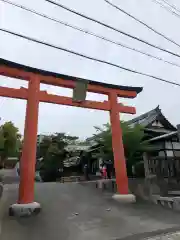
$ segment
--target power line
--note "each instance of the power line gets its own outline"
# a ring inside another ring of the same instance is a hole
[[[177,17],[179,18],[180,16],[180,14],[177,13],[175,9],[174,11],[173,9],[170,5],[165,2],[167,1],[162,1],[162,2],[158,0],[153,0],[154,2],[158,4],[167,11],[171,13]]]
[[[166,36],[160,32],[156,30],[152,27],[147,24],[141,20],[132,15],[118,6],[112,3],[108,0],[104,0],[105,2],[118,10],[128,16],[133,19],[137,22],[144,26],[153,32],[167,40],[172,43],[179,47],[180,47],[180,44],[177,43],[172,39]]]
[[[132,39],[136,40],[152,47],[165,52],[175,56],[178,57],[180,57],[180,55],[173,52],[169,50],[167,50],[144,40],[130,34],[120,30],[103,22],[100,21],[92,18],[86,15],[69,8],[59,3],[57,3],[53,1],[49,0],[44,0],[46,1],[53,4],[66,10],[77,15],[82,17],[83,18],[87,19],[101,25],[105,27],[120,33]]]
[[[137,52],[141,54],[155,59],[171,65],[178,67],[180,67],[180,65],[176,63],[169,61],[166,60],[162,58],[137,49],[126,45],[120,42],[115,41],[100,35],[94,33],[85,29],[80,28],[74,25],[72,25],[66,22],[64,22],[60,20],[56,19],[44,14],[38,12],[34,10],[18,4],[16,3],[14,3],[8,0],[0,0],[1,1],[9,4],[27,11],[37,15],[39,16],[50,20],[63,25],[67,27],[69,27],[76,30],[95,37],[105,41],[130,50]]]
[[[118,68],[122,69],[129,72],[140,75],[155,79],[159,81],[167,83],[173,85],[180,86],[180,83],[173,82],[162,78],[158,77],[145,73],[141,72],[128,68],[124,67],[120,65],[103,60],[86,55],[72,50],[55,45],[45,42],[46,41],[41,41],[37,39],[23,35],[23,34],[18,33],[2,28],[0,28],[0,31],[16,36],[20,37],[27,40],[37,43],[50,47],[66,52],[70,53],[74,55],[79,56],[83,58],[85,58],[89,60],[101,63],[112,66]]]
[[[170,3],[166,0],[162,0],[163,2],[176,11],[180,13],[180,9],[175,6],[174,4]]]
[[[160,7],[164,9],[173,15],[179,18],[180,18],[180,14],[178,14],[178,13],[174,11],[170,8],[162,3],[156,0],[152,0],[153,2],[159,5],[160,5]]]

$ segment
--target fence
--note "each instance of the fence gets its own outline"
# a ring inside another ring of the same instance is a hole
[[[166,159],[163,157],[151,157],[148,159],[148,163],[149,173],[155,175],[156,175],[160,177],[169,178],[173,178],[180,179],[180,157],[167,157]]]

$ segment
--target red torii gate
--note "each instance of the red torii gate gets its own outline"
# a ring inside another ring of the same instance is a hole
[[[37,137],[38,115],[39,102],[45,102],[94,109],[102,110],[110,112],[110,118],[112,134],[112,142],[114,157],[114,161],[116,176],[117,190],[120,195],[128,195],[128,183],[122,138],[122,134],[120,124],[119,113],[127,113],[134,114],[136,108],[122,105],[118,101],[118,97],[129,98],[135,98],[142,90],[142,88],[138,87],[119,86],[110,84],[102,83],[60,74],[46,71],[22,65],[2,59],[0,59],[0,75],[29,81],[28,82],[28,89],[24,88],[17,89],[5,87],[0,87],[0,96],[27,100],[25,125],[24,136],[24,141],[21,160],[20,163],[20,175],[19,196],[18,203],[11,206],[11,210],[14,212],[20,212],[25,214],[29,214],[40,208],[40,205],[34,201],[34,177],[35,173],[36,151]],[[87,83],[87,91],[90,92],[108,95],[108,101],[101,102],[85,100],[81,102],[75,102],[72,98],[68,97],[49,94],[45,91],[40,91],[40,83],[52,85],[61,87],[75,89],[77,80]]]

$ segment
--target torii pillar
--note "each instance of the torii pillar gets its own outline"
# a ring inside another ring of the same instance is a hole
[[[110,103],[111,107],[110,114],[111,130],[112,134],[112,145],[114,157],[114,164],[115,168],[116,178],[117,189],[118,193],[125,195],[128,194],[128,180],[126,167],[126,163],[125,159],[123,143],[122,138],[122,131],[120,125],[120,120],[119,115],[120,115],[118,107],[118,99],[117,94],[112,92],[109,96]]]
[[[126,165],[126,161],[124,151],[122,135],[122,130],[120,124],[120,119],[119,115],[120,115],[119,109],[118,98],[117,94],[115,92],[111,92],[108,97],[109,97],[110,105],[110,120],[111,124],[112,140],[112,144],[114,159],[115,172],[116,176],[117,194],[114,195],[113,198],[119,201],[124,202],[134,202],[136,201],[135,196],[129,193],[128,181]]]
[[[35,176],[36,156],[37,133],[38,127],[38,114],[39,106],[40,80],[36,75],[32,76],[29,81],[28,86],[28,91],[26,111],[25,125],[24,136],[24,141],[22,154],[20,164],[20,175],[19,196],[18,203],[12,205],[9,210],[10,215],[14,215],[15,212],[16,215],[23,216],[32,215],[32,213],[38,213],[40,210],[40,204],[34,201],[34,180]]]

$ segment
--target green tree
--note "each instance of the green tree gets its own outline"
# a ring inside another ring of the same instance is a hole
[[[62,151],[67,145],[74,144],[78,143],[78,140],[79,138],[75,136],[66,135],[65,133],[56,133],[52,135],[45,136],[42,141],[37,147],[37,154],[38,158],[43,157],[45,157],[49,152],[54,153],[52,152],[56,153]]]
[[[69,144],[75,144],[75,143],[78,138],[78,137],[67,135],[64,133],[55,133],[55,134],[48,136],[44,137],[43,141],[41,142],[39,146],[37,146],[37,153],[38,157],[42,157],[43,159],[41,166],[41,175],[44,181],[55,181],[58,176],[58,170],[63,168],[63,164],[64,160],[66,157],[66,152],[65,147]]]
[[[122,133],[123,142],[125,155],[127,162],[128,173],[131,174],[132,166],[136,163],[141,159],[139,156],[143,156],[142,155],[143,152],[151,149],[151,147],[147,141],[144,141],[144,137],[145,137],[143,129],[143,127],[139,125],[135,125],[134,127],[129,126],[126,122],[120,122]],[[98,133],[94,134],[94,139],[95,141],[103,146],[103,149],[109,157],[113,159],[112,143],[112,139],[111,128],[110,124],[106,124],[102,126],[104,127],[95,127],[97,132]],[[136,156],[139,155],[138,157]]]
[[[13,123],[11,122],[7,122],[1,126],[0,129],[0,149],[1,165],[5,165],[4,164],[6,160],[9,156],[16,156],[18,153],[21,146],[21,136],[19,133],[19,129],[15,127]]]
[[[37,158],[45,158],[47,154],[49,149],[52,142],[52,140],[50,136],[45,136],[42,141],[43,142],[40,142],[37,146]]]
[[[65,143],[69,145],[72,144],[77,144],[75,143],[79,144],[79,137],[75,136],[68,135],[64,134],[63,139]]]

